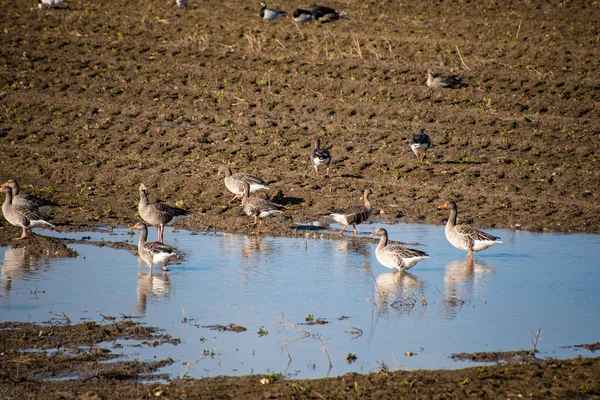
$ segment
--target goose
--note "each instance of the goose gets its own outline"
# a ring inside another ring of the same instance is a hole
[[[12,203],[16,205],[23,206],[27,207],[36,211],[43,213],[47,211],[52,208],[57,206],[57,204],[51,201],[35,196],[29,194],[21,193],[19,185],[16,179],[10,179],[1,186],[7,186],[12,189]]]
[[[465,86],[461,78],[456,76],[442,76],[434,74],[430,68],[427,72],[427,79],[426,83],[429,88],[459,88]]]
[[[12,204],[13,199],[12,190],[9,186],[2,186],[2,191],[5,195],[5,200],[2,206],[2,211],[5,218],[11,225],[22,227],[22,235],[18,239],[23,239],[27,237],[27,228],[31,228],[40,225],[47,225],[53,228],[57,227],[49,222],[36,211],[28,207],[22,205]]]
[[[315,16],[313,12],[311,10],[301,9],[295,9],[292,15],[293,20],[297,23],[303,24],[307,22],[310,22],[315,20]]]
[[[229,191],[236,195],[231,199],[229,203],[233,202],[234,200],[243,196],[244,184],[247,183],[250,185],[250,194],[260,190],[269,190],[269,188],[265,182],[260,178],[256,176],[245,173],[239,173],[233,174],[228,166],[224,165],[221,165],[218,170],[217,178],[224,174],[225,185]]]
[[[366,221],[370,218],[372,211],[372,205],[368,198],[368,196],[374,192],[370,189],[365,189],[363,197],[364,199],[364,206],[353,205],[345,208],[335,209],[327,212],[321,215],[330,217],[337,222],[344,225],[344,226],[339,233],[341,236],[349,225],[353,225],[354,234],[357,235],[356,225]]]
[[[418,132],[414,134],[412,138],[410,147],[413,152],[416,156],[419,163],[423,163],[425,157],[428,150],[432,147],[432,143],[430,137],[424,133],[424,129],[421,128]]]
[[[161,242],[147,242],[148,230],[147,226],[144,222],[139,222],[130,228],[130,231],[136,230],[140,230],[140,237],[138,243],[138,253],[140,257],[148,266],[151,270],[154,264],[162,264],[162,270],[167,271],[167,265],[172,257],[177,255],[176,250],[173,246],[166,245]]]
[[[319,166],[325,165],[327,166],[326,175],[327,177],[329,174],[329,166],[331,162],[331,155],[329,150],[320,147],[320,138],[316,138],[315,147],[311,154],[312,161],[317,177],[319,176],[318,169]]]
[[[312,4],[309,9],[313,14],[316,20],[322,23],[330,22],[346,17],[347,13],[343,11],[339,13],[334,9],[326,6],[321,6],[314,4]]]
[[[455,247],[459,249],[468,251],[468,258],[471,262],[474,254],[472,253],[484,250],[496,244],[502,243],[499,238],[469,226],[463,225],[456,225],[457,215],[457,206],[454,201],[450,201],[439,206],[438,209],[450,209],[450,214],[445,229],[445,235],[448,241]]]
[[[284,16],[287,14],[285,11],[277,10],[279,9],[267,8],[267,7],[266,3],[262,2],[260,6],[260,14],[261,18],[268,21],[275,20]]]
[[[38,0],[38,8],[44,10],[48,8],[52,8],[64,2],[64,0]]]
[[[388,241],[388,235],[386,229],[380,228],[373,232],[371,236],[382,236],[376,250],[376,259],[384,266],[391,269],[396,269],[400,271],[412,268],[415,264],[424,259],[429,258],[428,254],[422,251],[408,248],[398,245],[387,245]]]
[[[242,200],[242,208],[248,216],[254,216],[254,221],[253,226],[262,223],[262,219],[282,212],[282,206],[273,202],[260,198],[248,197],[250,190],[250,186],[248,182],[244,182],[244,188]]]
[[[158,226],[158,242],[163,243],[164,225],[173,224],[182,219],[191,216],[189,212],[180,208],[174,207],[161,203],[156,203],[148,204],[147,187],[142,182],[139,186],[139,190],[140,198],[138,208],[139,213],[143,220],[150,225],[154,226]]]
[[[187,9],[188,5],[188,0],[175,0],[178,8],[183,8]]]

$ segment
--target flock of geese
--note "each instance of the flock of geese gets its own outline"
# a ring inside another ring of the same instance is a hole
[[[151,203],[148,198],[146,185],[142,182],[139,186],[139,196],[138,211],[143,222],[139,222],[129,229],[139,230],[138,253],[140,257],[151,269],[153,265],[161,265],[164,271],[171,258],[177,255],[177,249],[164,243],[164,227],[192,215],[186,210],[158,202]],[[1,185],[5,198],[1,209],[5,218],[12,225],[21,227],[23,233],[16,240],[25,239],[30,228],[44,225],[56,228],[53,224],[46,219],[45,212],[56,204],[44,199],[20,192],[19,183],[14,179],[10,179]],[[263,179],[247,173],[233,173],[227,165],[221,165],[218,169],[217,177],[224,176],[225,186],[234,196],[229,203],[241,198],[242,209],[247,215],[253,217],[253,226],[263,223],[262,219],[284,212],[284,207],[272,201],[258,197],[249,197],[253,192],[270,189]],[[457,206],[454,201],[450,201],[437,208],[449,210],[450,215],[445,228],[445,237],[455,247],[468,252],[468,261],[472,262],[473,254],[501,242],[499,238],[465,225],[457,225]],[[376,258],[385,267],[402,271],[410,269],[420,261],[430,257],[426,252],[397,245],[388,245],[388,235],[385,229],[379,228],[371,235],[381,237],[376,250]],[[373,207],[369,197],[374,192],[370,189],[365,189],[363,195],[363,204],[333,209],[319,215],[330,219],[343,225],[340,235],[351,225],[356,236],[356,226],[368,220],[371,216]],[[329,150],[321,147],[321,139],[317,138],[310,157],[317,177],[320,167],[327,167],[327,176],[332,157]],[[431,138],[421,130],[413,136],[410,147],[416,156],[418,162],[422,163],[431,144]],[[157,227],[158,241],[148,242],[148,225]]]

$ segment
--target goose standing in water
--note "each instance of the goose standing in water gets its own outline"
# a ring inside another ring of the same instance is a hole
[[[341,236],[349,225],[353,225],[354,234],[357,235],[356,225],[364,222],[370,218],[372,211],[372,205],[368,197],[374,192],[370,189],[366,189],[363,196],[364,200],[364,206],[355,205],[344,208],[336,209],[327,212],[321,215],[330,217],[337,222],[344,225],[344,226],[339,233]]]
[[[155,203],[149,204],[147,194],[147,187],[142,182],[139,187],[140,201],[139,199],[138,210],[140,215],[144,221],[150,225],[158,227],[158,242],[163,243],[164,225],[173,224],[182,219],[191,216],[189,212],[180,208],[174,207],[161,203]]]
[[[457,215],[457,206],[454,201],[450,201],[439,206],[438,209],[450,209],[450,214],[445,229],[445,235],[448,241],[455,247],[459,249],[468,251],[468,258],[471,263],[473,256],[473,252],[481,251],[501,242],[499,238],[469,226],[463,225],[456,225]]]
[[[259,13],[261,18],[268,21],[274,20],[282,17],[288,14],[284,11],[282,11],[277,9],[269,8],[268,9],[266,3],[262,2],[260,6],[260,10]]]
[[[460,88],[465,86],[460,77],[454,76],[442,76],[434,74],[430,68],[427,72],[427,78],[426,85],[430,88],[435,88],[433,89],[442,88]]]
[[[43,213],[47,211],[52,208],[57,206],[57,204],[53,202],[39,197],[24,193],[20,193],[20,187],[16,179],[10,179],[1,185],[3,187],[7,186],[12,189],[12,204],[26,207],[39,212]]]
[[[387,268],[396,269],[400,271],[412,268],[415,264],[424,259],[429,258],[428,254],[422,251],[408,248],[398,245],[387,245],[388,241],[387,231],[382,228],[378,228],[371,236],[382,236],[376,250],[376,257],[379,262]]]
[[[236,195],[231,199],[229,203],[238,198],[242,198],[244,190],[244,184],[247,183],[250,185],[250,194],[260,190],[269,190],[269,188],[265,182],[260,178],[256,176],[245,173],[237,173],[233,174],[228,166],[225,165],[221,165],[218,170],[217,178],[224,174],[225,185],[229,191]]]
[[[425,134],[423,129],[421,128],[418,133],[415,133],[412,138],[410,147],[413,152],[416,156],[419,163],[422,164],[428,150],[432,147],[432,143],[430,137],[426,134]]]
[[[318,170],[319,166],[326,165],[326,176],[329,176],[329,166],[331,162],[331,155],[329,150],[320,147],[320,138],[317,138],[315,142],[315,147],[311,154],[311,158],[317,177],[319,176]]]
[[[138,243],[138,253],[140,257],[148,266],[151,270],[154,264],[162,264],[162,270],[167,271],[167,265],[172,257],[177,255],[176,250],[174,247],[158,242],[147,242],[148,230],[146,224],[142,222],[140,222],[130,228],[131,231],[136,230],[140,230],[140,237]]]
[[[246,181],[244,184],[244,190],[242,200],[242,208],[247,215],[255,217],[254,218],[253,226],[262,223],[262,219],[282,212],[282,206],[273,202],[260,198],[252,197],[248,197],[250,190],[250,185]]]
[[[2,206],[2,211],[5,218],[11,225],[22,227],[22,235],[18,239],[23,239],[27,237],[27,228],[31,228],[35,226],[43,225],[47,225],[53,228],[57,227],[45,219],[36,211],[28,207],[22,205],[12,204],[13,199],[12,190],[9,186],[3,186],[2,191],[5,195],[5,200]]]

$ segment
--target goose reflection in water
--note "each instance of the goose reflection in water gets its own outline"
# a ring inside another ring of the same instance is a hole
[[[8,247],[5,251],[1,269],[1,276],[4,283],[4,289],[7,294],[11,290],[13,280],[18,279],[24,279],[35,274],[48,266],[48,261],[43,259],[32,258],[26,248],[16,248]]]
[[[142,315],[145,315],[149,298],[166,298],[170,296],[171,292],[171,285],[170,280],[166,272],[163,271],[155,273],[147,270],[138,273],[137,292],[137,312]],[[145,261],[140,261],[141,267],[146,266]]]
[[[418,305],[421,306],[421,301],[424,299],[423,294],[424,282],[412,274],[406,271],[394,271],[380,274],[375,280],[376,288],[376,292],[374,297],[376,305],[380,314],[387,310],[387,306],[391,306],[398,310],[402,310],[408,313]]]
[[[480,293],[489,281],[489,277],[494,273],[494,268],[477,259],[471,261],[467,260],[456,260],[446,265],[444,279],[443,305],[450,311],[452,316],[455,316],[457,311],[467,302],[472,302]]]

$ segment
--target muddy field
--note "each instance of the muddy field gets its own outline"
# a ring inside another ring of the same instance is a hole
[[[25,191],[47,197],[62,205],[50,215],[62,231],[88,224],[131,225],[137,221],[138,184],[148,185],[150,198],[185,207],[194,214],[180,225],[192,229],[252,232],[251,222],[216,176],[218,165],[228,164],[234,172],[251,172],[264,178],[272,189],[264,194],[287,206],[286,214],[259,227],[264,234],[305,235],[290,228],[292,222],[310,220],[335,205],[359,204],[363,189],[372,187],[376,220],[442,224],[448,216],[436,207],[449,199],[458,200],[460,220],[477,226],[545,231],[600,233],[599,105],[600,5],[592,1],[497,2],[439,1],[334,1],[327,4],[348,13],[348,18],[333,23],[296,25],[288,18],[267,23],[258,18],[258,3],[236,0],[224,2],[191,0],[188,10],[178,10],[172,1],[87,2],[72,0],[41,15],[33,1],[0,1],[0,180],[17,177]],[[308,157],[317,135],[334,156],[330,176],[316,178]],[[440,74],[459,74],[468,85],[461,89],[430,90],[424,85],[429,67]],[[524,369],[495,387],[521,381],[524,396],[532,386],[528,382],[554,370],[551,362]],[[408,148],[409,138],[422,127],[435,144],[422,166]],[[48,255],[70,256],[62,244],[31,238],[25,243]],[[20,231],[3,220],[0,229],[0,241],[6,245]],[[599,369],[597,360],[558,363],[563,368]],[[388,375],[356,378],[390,390]],[[488,397],[482,385],[480,392],[449,392],[448,397]],[[269,5],[291,11],[302,4],[283,1]],[[126,384],[127,395],[140,396],[147,392],[135,392]],[[439,372],[441,381],[459,372]],[[500,367],[485,373],[506,374]],[[53,382],[50,390],[59,391],[61,383]],[[520,392],[506,387],[507,397]],[[563,390],[549,395],[567,396]],[[235,380],[222,379],[224,387]],[[369,390],[355,397],[369,397]],[[441,383],[439,396],[447,392]]]

